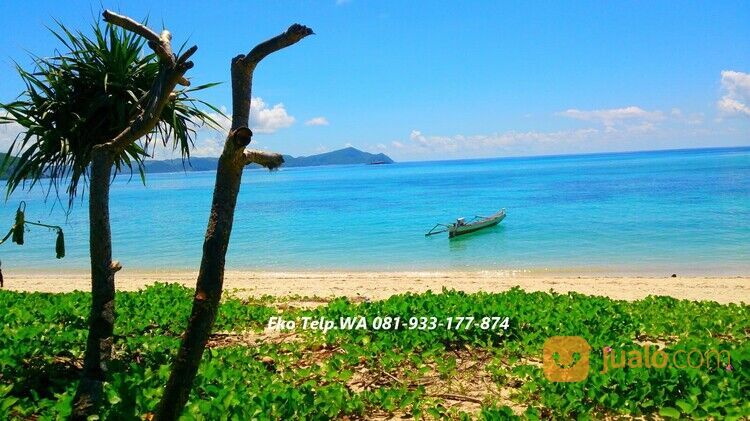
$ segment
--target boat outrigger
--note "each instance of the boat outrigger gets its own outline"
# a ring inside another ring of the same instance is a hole
[[[455,223],[449,224],[437,224],[424,236],[429,236],[445,232],[448,232],[450,238],[465,234],[496,225],[504,219],[506,215],[504,208],[494,214],[486,217],[480,216],[476,216],[467,222],[464,218],[458,218]],[[438,229],[442,227],[443,229]]]

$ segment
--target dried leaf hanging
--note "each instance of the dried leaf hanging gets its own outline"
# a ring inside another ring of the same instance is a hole
[[[64,234],[62,229],[58,229],[57,231],[56,248],[56,255],[57,259],[62,259],[65,255],[65,247]]]
[[[25,217],[24,212],[25,208],[25,204],[23,201],[17,210],[15,218],[15,223],[13,227],[13,232],[12,241],[19,245],[23,245],[24,243]]]
[[[26,225],[31,225],[43,227],[57,231],[57,236],[55,245],[56,257],[61,260],[65,255],[65,246],[64,233],[61,227],[53,225],[50,225],[39,222],[25,221],[25,202],[21,202],[17,210],[14,224],[4,238],[0,239],[0,244],[3,244],[8,238],[12,237],[13,242],[19,245],[24,245],[24,233]]]

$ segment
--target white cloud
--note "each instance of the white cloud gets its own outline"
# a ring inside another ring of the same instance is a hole
[[[254,97],[251,102],[251,106],[249,120],[251,128],[254,134],[260,133],[265,134],[271,134],[281,129],[289,127],[295,122],[295,118],[289,115],[282,103],[277,104],[269,108],[261,97]],[[221,110],[224,116],[218,113],[207,113],[219,124],[221,133],[225,136],[231,127],[231,116],[226,107],[222,106]]]
[[[290,116],[282,103],[270,107],[259,97],[254,97],[251,102],[250,119],[251,128],[254,134],[271,134],[281,129],[291,126],[295,121],[294,117]],[[218,129],[203,127],[197,130],[197,134],[191,155],[198,157],[209,156],[219,156],[223,149],[226,135],[231,127],[231,116],[226,107],[221,107],[222,115],[218,113],[208,113],[219,125]],[[172,151],[157,147],[153,158],[162,159],[173,157]],[[252,142],[257,146],[259,142],[257,136],[254,136]]]
[[[719,100],[717,104],[720,110],[723,114],[730,115],[743,115],[750,116],[750,108],[742,102],[738,100],[730,98],[726,96]]]
[[[191,151],[191,156],[202,157],[216,157],[221,155],[226,139],[224,136],[217,132],[210,133],[206,130],[200,130],[198,134],[194,147]],[[159,158],[165,155],[166,150],[163,152],[159,150],[165,148],[157,148],[155,158]]]
[[[609,128],[628,123],[634,122],[638,123],[659,121],[665,118],[663,113],[659,111],[648,111],[636,106],[629,106],[629,107],[610,109],[603,109],[586,111],[575,109],[569,109],[565,111],[557,113],[558,115],[579,120],[598,122]]]
[[[698,125],[703,124],[705,115],[700,112],[695,112],[688,114],[684,113],[681,109],[677,108],[672,108],[670,112],[670,117],[675,121],[679,122],[683,122],[690,125]]]
[[[399,149],[404,147],[404,144],[398,141],[393,141],[392,144],[395,148],[399,148]]]
[[[750,73],[745,73],[737,71],[726,70],[721,72],[721,84],[724,95],[717,103],[720,113],[728,116],[739,115],[750,117],[750,83]]]
[[[305,125],[312,126],[327,126],[329,125],[329,121],[324,117],[322,116],[318,116],[320,117],[315,117],[310,119],[305,122]]]
[[[702,124],[702,114],[693,114],[679,112],[680,116],[667,119],[662,123],[658,117],[652,114],[625,124],[616,124],[573,129],[542,131],[509,131],[487,134],[466,135],[462,134],[448,135],[428,135],[419,130],[412,130],[409,136],[409,142],[393,142],[402,146],[391,150],[396,159],[431,159],[476,158],[506,156],[521,156],[660,149],[709,146],[733,146],[747,143],[742,138],[742,131],[732,127],[721,127]],[[595,122],[600,122],[602,118],[596,118]]]
[[[702,124],[704,120],[704,114],[702,113],[692,113],[686,120],[688,124],[695,125]]]
[[[291,126],[294,122],[295,118],[289,115],[282,103],[277,104],[270,108],[268,108],[262,98],[258,97],[252,99],[251,103],[250,118],[251,128],[254,133],[273,133],[280,129]]]
[[[569,130],[549,132],[529,131],[524,132],[512,131],[487,135],[426,136],[421,131],[413,130],[410,135],[410,139],[417,147],[434,152],[453,153],[460,153],[464,155],[473,155],[477,152],[499,152],[513,150],[523,150],[540,145],[565,143],[586,141],[601,133],[601,130],[593,128],[585,128],[587,129]]]

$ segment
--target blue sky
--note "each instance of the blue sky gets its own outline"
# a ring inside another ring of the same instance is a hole
[[[375,152],[384,152],[399,160],[420,160],[743,145],[750,145],[750,2],[422,2],[376,1],[190,2],[189,1],[45,1],[0,3],[0,101],[10,101],[23,89],[11,61],[29,64],[28,54],[49,55],[58,44],[44,27],[57,19],[70,27],[86,29],[105,6],[140,20],[148,16],[152,27],[171,29],[176,46],[187,40],[200,46],[188,76],[196,83],[229,80],[229,59],[297,22],[313,27],[316,35],[266,59],[256,71],[254,83],[254,142],[257,147],[298,156],[352,146]],[[224,138],[219,133],[201,129],[195,155],[217,155]],[[215,105],[231,108],[229,82],[202,95]],[[15,128],[0,127],[0,147],[6,148]]]

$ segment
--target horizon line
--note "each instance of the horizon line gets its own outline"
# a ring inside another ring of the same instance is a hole
[[[707,150],[730,149],[750,149],[750,144],[746,145],[732,146],[716,146],[712,147],[704,146],[700,147],[678,148],[650,149],[627,150],[602,152],[565,153],[560,153],[529,155],[499,156],[479,158],[463,158],[447,159],[425,160],[413,160],[397,161],[402,163],[411,162],[440,162],[463,161],[493,160],[496,159],[516,159],[539,158],[547,158],[573,156],[613,155],[635,154],[639,153],[656,152],[673,152],[692,151]]]
[[[560,153],[529,155],[499,156],[464,158],[440,159],[426,159],[404,160],[394,161],[394,163],[423,163],[438,162],[471,161],[505,159],[551,158],[555,157],[578,156],[615,155],[634,154],[652,152],[677,152],[688,151],[734,149],[750,149],[750,144],[746,145],[730,146],[716,146],[712,147],[708,146],[681,148],[647,149],[612,151],[573,153]],[[383,154],[392,159],[392,157],[384,152],[373,153],[351,146],[338,149],[319,153],[318,154],[294,156],[289,154],[282,154],[292,156],[295,158],[302,158],[320,155],[327,153],[353,148],[363,152],[375,155]],[[186,160],[196,158],[207,159],[218,159],[218,156],[191,156],[183,159]],[[176,157],[178,158],[160,159],[150,159],[147,161],[160,161],[181,160],[184,158]]]

